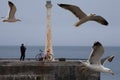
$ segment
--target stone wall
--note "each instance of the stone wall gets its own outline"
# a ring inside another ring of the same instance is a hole
[[[100,80],[100,73],[97,73],[89,70],[84,67],[83,66],[80,62],[76,62],[68,61],[64,62],[64,61],[46,62],[34,61],[10,61],[6,60],[8,61],[3,60],[5,61],[0,61],[0,80]]]

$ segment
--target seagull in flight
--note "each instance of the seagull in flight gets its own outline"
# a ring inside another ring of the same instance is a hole
[[[102,16],[101,16],[94,14],[92,14],[88,15],[83,12],[78,6],[67,4],[58,4],[59,6],[63,8],[72,12],[75,16],[79,18],[79,21],[74,25],[77,27],[84,23],[88,21],[95,21],[103,25],[108,25],[107,19],[106,21]]]
[[[7,18],[6,18],[1,21],[6,22],[11,22],[22,21],[20,19],[16,19],[15,16],[16,10],[16,6],[10,1],[8,1],[8,3],[10,10]]]
[[[101,58],[104,53],[104,48],[101,43],[97,41],[97,42],[94,43],[92,47],[92,51],[87,61],[85,62],[86,61],[81,61],[81,62],[85,67],[85,72],[87,68],[88,69],[99,72],[109,73],[113,75],[114,75],[113,71],[110,69],[106,67],[104,67],[105,60],[106,62],[108,60],[110,62],[113,60],[114,56],[112,55],[113,56],[109,56],[105,58],[101,59]]]

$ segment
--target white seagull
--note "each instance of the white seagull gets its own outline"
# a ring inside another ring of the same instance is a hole
[[[10,10],[7,18],[6,18],[1,21],[6,22],[11,22],[22,21],[20,20],[15,18],[16,8],[16,6],[10,1],[8,1],[8,3]]]
[[[78,6],[67,4],[58,4],[59,6],[72,12],[75,16],[79,18],[79,22],[78,22],[74,25],[77,27],[84,23],[88,21],[95,21],[103,25],[108,25],[108,22],[102,17],[98,15],[94,14],[86,15]]]
[[[95,42],[93,46],[92,47],[92,51],[87,61],[85,62],[81,61],[81,62],[86,68],[87,70],[87,68],[94,71],[100,72],[109,73],[113,75],[114,75],[113,71],[110,69],[106,67],[103,66],[105,65],[103,65],[106,60],[108,60],[110,63],[114,57],[115,56],[109,56],[103,59],[101,59],[101,58],[104,53],[104,48],[100,42]]]

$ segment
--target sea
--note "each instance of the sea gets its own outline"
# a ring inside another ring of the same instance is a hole
[[[92,48],[89,46],[53,46],[53,51],[55,59],[56,58],[66,58],[81,59],[88,59],[89,56],[91,52]],[[112,75],[107,73],[101,73],[101,79],[99,80],[120,80],[120,47],[103,47],[105,48],[105,52],[104,53],[103,58],[107,56],[114,55],[115,57],[112,62],[108,62],[108,61],[103,65],[105,66],[111,69],[112,69],[115,74],[116,75]],[[19,58],[20,56],[20,47],[18,46],[0,46],[0,58]],[[45,47],[43,46],[26,46],[27,50],[26,51],[26,58],[35,58],[36,55],[40,53],[40,51],[39,53],[40,49],[44,51]]]

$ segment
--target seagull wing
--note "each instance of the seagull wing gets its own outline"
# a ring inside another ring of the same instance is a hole
[[[95,42],[93,46],[93,49],[90,55],[88,60],[90,63],[91,64],[101,64],[100,60],[101,61],[100,59],[101,57],[104,53],[104,49],[101,43],[99,42]]]
[[[105,62],[106,61],[108,60],[109,62],[113,62],[112,61],[114,57],[114,55],[106,57],[102,59],[101,60],[101,61],[102,66]]]
[[[9,20],[10,19],[15,17],[16,7],[12,2],[8,1],[8,4],[10,8],[9,16]]]
[[[92,16],[90,20],[96,21],[97,22],[103,25],[108,25],[107,19],[106,21],[103,17],[99,16],[95,15],[97,16]]]
[[[80,8],[74,5],[66,4],[58,4],[59,6],[70,11],[77,17],[80,19],[86,16],[87,16]]]

